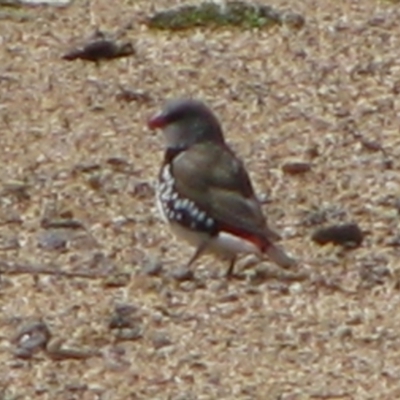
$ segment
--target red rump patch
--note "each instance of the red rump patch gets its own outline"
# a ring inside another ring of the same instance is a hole
[[[264,253],[270,245],[269,241],[266,238],[255,235],[247,231],[242,230],[239,228],[235,227],[225,224],[220,224],[220,230],[227,232],[236,236],[252,243],[258,247],[262,253]]]

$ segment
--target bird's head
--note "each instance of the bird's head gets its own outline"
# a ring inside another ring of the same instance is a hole
[[[192,145],[204,142],[214,142],[224,144],[222,129],[218,120],[212,111],[201,101],[190,99],[169,100],[165,105],[162,110],[149,119],[148,123],[149,129],[162,129],[165,136],[167,148],[186,148]]]

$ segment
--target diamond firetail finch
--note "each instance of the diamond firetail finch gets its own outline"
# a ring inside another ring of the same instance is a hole
[[[173,232],[193,246],[196,250],[188,262],[189,266],[204,253],[211,252],[229,261],[228,276],[232,274],[236,258],[241,254],[252,253],[262,257],[266,257],[282,267],[287,268],[295,264],[294,260],[286,254],[280,246],[275,243],[280,236],[269,228],[247,172],[242,162],[226,143],[220,123],[212,111],[201,101],[189,99],[180,99],[167,102],[161,111],[149,119],[148,126],[152,129],[161,129],[164,135],[166,144],[164,159],[158,178],[157,201],[164,220],[169,223]]]

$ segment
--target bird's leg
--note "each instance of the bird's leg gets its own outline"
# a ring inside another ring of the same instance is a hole
[[[226,273],[226,278],[230,279],[234,276],[233,271],[234,273],[234,268],[236,260],[236,257],[233,257],[229,260],[230,262],[228,269]]]
[[[188,268],[195,262],[197,258],[199,258],[206,249],[209,243],[208,241],[204,241],[197,247],[194,253],[186,265],[187,269]]]

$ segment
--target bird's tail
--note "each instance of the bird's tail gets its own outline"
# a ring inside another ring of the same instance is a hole
[[[265,252],[268,257],[274,262],[278,265],[283,268],[288,269],[295,266],[297,264],[295,259],[294,259],[286,254],[284,250],[279,246],[275,244],[271,243],[270,243],[268,247],[266,248]]]

